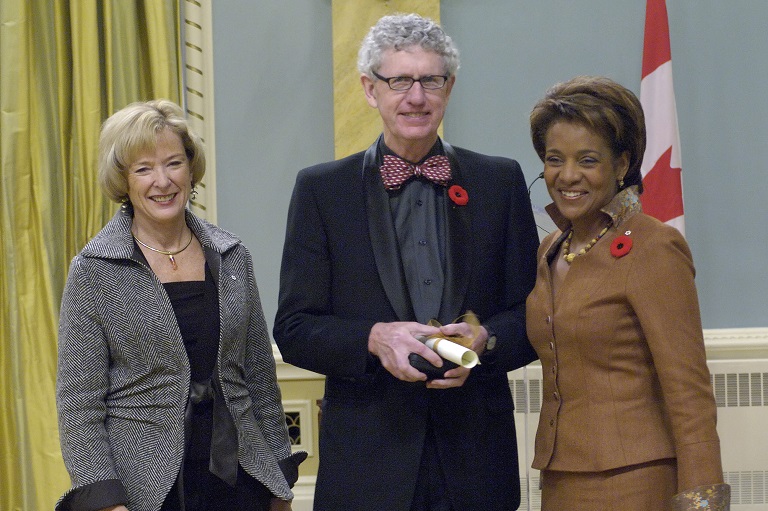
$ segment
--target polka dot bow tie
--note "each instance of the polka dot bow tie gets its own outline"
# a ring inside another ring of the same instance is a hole
[[[451,172],[449,159],[445,156],[439,155],[430,157],[420,165],[413,165],[393,155],[384,155],[380,171],[385,188],[389,190],[394,190],[398,189],[407,181],[411,178],[421,176],[438,184],[445,186],[451,178]]]

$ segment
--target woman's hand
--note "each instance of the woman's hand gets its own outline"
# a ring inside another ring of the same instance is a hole
[[[269,511],[291,511],[292,509],[290,501],[286,501],[275,497],[273,497],[270,502]]]
[[[448,336],[454,336],[459,335],[467,339],[473,339],[471,346],[467,346],[479,355],[483,353],[488,336],[487,330],[482,325],[479,329],[479,336],[477,328],[465,322],[444,325],[440,327],[440,332]],[[444,378],[431,380],[426,383],[427,388],[436,389],[444,389],[460,387],[464,384],[470,373],[470,369],[462,367],[457,367],[445,372]]]

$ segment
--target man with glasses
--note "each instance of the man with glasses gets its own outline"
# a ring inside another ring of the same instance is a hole
[[[320,431],[320,461],[314,504],[315,511],[509,511],[519,507],[520,487],[512,400],[506,373],[537,358],[525,335],[524,303],[534,283],[538,238],[521,168],[511,159],[487,156],[449,145],[437,135],[459,68],[458,50],[439,25],[412,14],[385,16],[370,30],[359,52],[358,66],[367,102],[380,113],[384,132],[367,151],[302,170],[298,175],[289,211],[274,337],[286,362],[327,376]],[[448,363],[420,341],[437,334],[467,338],[482,362],[471,370]],[[482,325],[458,318],[472,311]]]

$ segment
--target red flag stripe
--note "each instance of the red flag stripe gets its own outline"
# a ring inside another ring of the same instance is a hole
[[[644,38],[644,48],[642,64],[642,72],[641,77],[644,78],[664,63],[671,60],[671,54],[668,19],[666,5],[664,0],[647,0],[646,15]]]
[[[666,222],[683,215],[682,181],[680,168],[671,168],[671,154],[672,150],[671,146],[661,157],[643,179],[644,193],[640,196],[644,212],[662,221]]]
[[[647,144],[642,167],[644,191],[641,197],[643,209],[646,213],[664,222],[674,226],[684,234],[684,220],[679,137],[672,74],[669,28],[665,0],[646,0],[646,20],[640,90],[640,98],[645,114],[647,136]]]

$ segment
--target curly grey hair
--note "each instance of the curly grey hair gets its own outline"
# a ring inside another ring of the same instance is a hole
[[[374,80],[372,71],[376,71],[381,66],[382,56],[385,51],[392,50],[399,51],[414,46],[419,46],[425,50],[434,52],[442,58],[447,76],[454,76],[459,67],[459,52],[452,40],[439,25],[432,20],[415,14],[395,14],[382,17],[370,30],[364,39],[358,54],[358,71]]]

